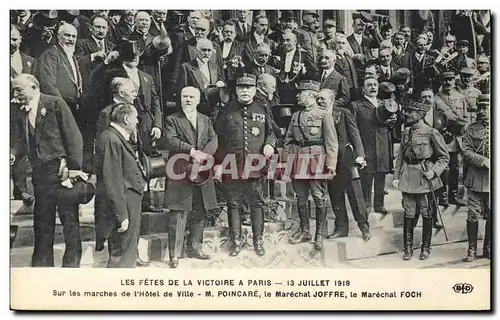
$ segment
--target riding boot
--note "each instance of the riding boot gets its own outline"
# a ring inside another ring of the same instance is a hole
[[[298,205],[298,213],[300,221],[300,227],[298,231],[294,234],[292,236],[289,242],[293,244],[304,242],[309,242],[311,239],[309,218],[307,205]]]
[[[425,260],[429,257],[430,253],[431,242],[432,236],[432,218],[423,218],[423,222],[422,241],[420,259],[421,260]]]
[[[489,218],[486,222],[485,227],[485,231],[483,247],[483,253],[482,257],[489,259],[491,259],[491,250],[490,231],[490,223]]]
[[[230,244],[229,255],[234,257],[238,255],[241,251],[242,241],[242,232],[240,212],[238,208],[228,208],[229,220]]]
[[[253,235],[253,243],[255,251],[258,256],[262,256],[265,254],[265,250],[263,244],[264,220],[264,216],[263,207],[253,206],[251,208],[252,231]]]
[[[323,246],[323,238],[326,225],[326,212],[325,207],[317,207],[316,216],[316,221],[315,242],[315,249],[318,250],[322,250]]]
[[[467,221],[466,226],[467,227],[468,247],[467,256],[462,260],[465,262],[471,262],[475,260],[476,259],[477,247],[478,226],[478,222],[477,221],[473,222]]]
[[[412,218],[406,218],[405,216],[404,221],[404,232],[403,237],[404,247],[404,251],[403,260],[410,260],[413,254],[413,239],[414,223],[414,219]]]

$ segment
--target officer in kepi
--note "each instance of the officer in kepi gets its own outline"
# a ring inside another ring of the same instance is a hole
[[[449,156],[443,136],[435,129],[425,123],[423,119],[428,111],[428,106],[420,103],[413,103],[403,108],[403,116],[405,123],[405,127],[402,137],[402,144],[397,157],[394,174],[393,185],[401,191],[403,197],[402,204],[405,212],[403,242],[404,240],[404,260],[410,260],[413,254],[413,239],[414,219],[418,211],[423,220],[422,241],[420,259],[424,260],[429,258],[432,234],[432,217],[429,198],[435,199],[434,191],[442,187],[442,182],[439,177],[449,163]]]
[[[482,218],[486,220],[483,250],[483,257],[490,259],[491,248],[490,241],[490,214],[491,210],[490,197],[490,180],[489,173],[490,169],[489,124],[489,112],[490,100],[489,95],[480,95],[478,99],[478,110],[477,121],[469,126],[464,137],[464,155],[466,168],[464,184],[468,188],[467,197],[468,214],[467,219],[467,233],[469,245],[467,255],[463,260],[469,262],[476,260],[478,228],[478,220]]]
[[[241,251],[243,244],[241,220],[239,209],[247,198],[250,205],[250,214],[253,237],[253,243],[255,251],[261,257],[265,254],[263,242],[264,223],[262,170],[266,164],[266,160],[273,155],[276,141],[269,114],[265,106],[253,100],[256,93],[256,80],[254,75],[246,74],[236,80],[236,91],[237,99],[232,101],[219,111],[215,124],[215,130],[219,138],[219,146],[215,155],[214,178],[223,182],[227,200],[230,240],[230,256],[237,256]]]
[[[294,156],[292,174],[292,185],[297,197],[297,206],[300,222],[300,227],[297,232],[293,234],[289,242],[293,244],[311,241],[309,221],[308,202],[309,196],[311,192],[316,208],[316,218],[315,249],[320,251],[323,247],[323,233],[325,232],[326,218],[327,181],[324,176],[329,175],[332,180],[335,175],[338,149],[338,139],[331,110],[322,109],[316,104],[321,83],[310,80],[304,80],[299,83],[297,98],[298,104],[305,108],[293,114],[285,139],[285,152]]]

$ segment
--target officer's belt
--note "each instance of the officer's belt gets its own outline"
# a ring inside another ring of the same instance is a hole
[[[405,158],[405,162],[408,164],[412,165],[416,165],[420,164],[425,161],[428,160],[429,160],[429,158],[423,159],[415,159]]]
[[[324,145],[324,141],[322,140],[311,140],[303,141],[293,140],[292,143],[293,144],[297,145],[301,147],[307,147],[319,145]]]

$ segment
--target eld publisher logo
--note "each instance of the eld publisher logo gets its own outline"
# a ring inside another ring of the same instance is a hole
[[[452,287],[455,292],[455,293],[468,294],[472,292],[474,288],[473,287],[471,284],[465,283],[457,283]]]

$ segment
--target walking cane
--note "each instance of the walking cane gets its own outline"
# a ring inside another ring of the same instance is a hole
[[[431,191],[432,198],[437,210],[443,229],[446,241],[449,241],[446,230],[442,215],[436,198],[434,189],[432,184],[431,179],[427,179],[427,176],[426,179],[428,181]],[[421,164],[423,171],[424,172],[428,171],[426,170],[423,161]]]

